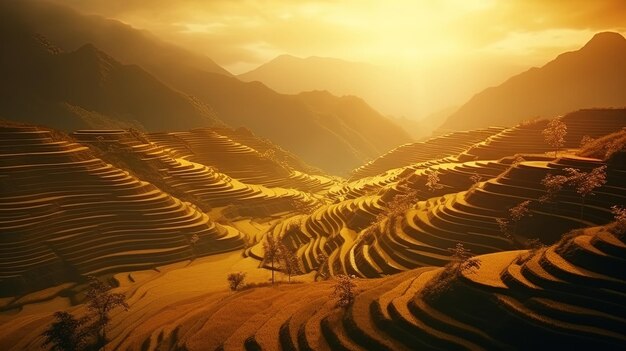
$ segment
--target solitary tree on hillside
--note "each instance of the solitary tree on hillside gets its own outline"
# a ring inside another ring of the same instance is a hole
[[[274,264],[278,257],[279,249],[279,245],[278,241],[274,237],[271,232],[266,235],[266,239],[263,243],[264,255],[264,260],[269,260],[271,267],[271,281],[273,285],[275,281]]]
[[[586,135],[581,138],[580,145],[581,148],[585,147],[594,141],[595,139],[589,136],[590,135]]]
[[[448,250],[452,253],[452,263],[457,275],[465,271],[472,272],[479,269],[481,265],[480,259],[473,257],[469,250],[464,248],[463,243],[457,243],[454,248]]]
[[[328,279],[328,275],[325,269],[325,265],[327,264],[328,260],[328,256],[326,253],[322,252],[318,254],[317,259],[318,262],[317,271],[315,278],[317,280],[318,277],[320,277],[324,280]]]
[[[555,118],[550,121],[547,126],[542,133],[546,142],[551,146],[555,148],[555,158],[557,157],[559,149],[565,144],[565,137],[567,133],[567,127],[565,123],[560,118]]]
[[[568,182],[568,177],[561,175],[554,175],[549,173],[541,180],[541,184],[546,188],[546,194],[538,199],[542,202],[550,202],[554,201],[557,195]],[[558,201],[555,205],[556,205],[558,209]]]
[[[619,206],[616,205],[611,207],[611,211],[614,217],[614,219],[616,223],[616,231],[620,234],[625,232],[626,230],[626,208]]]
[[[510,222],[508,219],[502,218],[496,218],[496,221],[499,227],[500,232],[502,233],[504,237],[512,241],[514,241],[514,236],[512,235],[510,227],[511,227]]]
[[[189,240],[192,250],[193,256],[195,259],[196,255],[196,245],[200,239],[199,235],[195,233],[189,238]]]
[[[232,273],[229,273],[227,277],[230,289],[233,291],[237,291],[243,284],[245,279],[246,273],[244,272],[236,272]]]
[[[43,348],[51,344],[51,350],[56,351],[78,351],[82,350],[86,347],[89,331],[86,327],[88,323],[88,317],[84,317],[80,319],[76,319],[73,315],[67,312],[58,311],[54,313],[55,321],[46,329],[42,335],[44,338]]]
[[[94,277],[90,277],[89,287],[86,293],[87,301],[88,301],[87,308],[95,318],[94,327],[98,335],[98,345],[101,345],[104,351],[107,342],[106,329],[110,321],[110,312],[119,307],[127,311],[129,307],[126,301],[125,295],[120,293],[112,293],[109,291],[112,287]]]
[[[350,276],[346,275],[339,275],[335,277],[336,281],[334,286],[334,290],[331,296],[338,297],[337,306],[344,308],[350,306],[354,300],[355,296],[355,291],[356,285],[354,281],[356,277],[353,275]]]
[[[444,188],[443,187],[443,186],[440,182],[440,177],[439,179],[440,172],[437,170],[431,170],[431,171],[427,173],[427,180],[426,185],[429,190],[433,191]]]
[[[280,243],[278,247],[278,257],[281,265],[281,269],[284,273],[288,275],[288,281],[290,282],[291,276],[300,273],[300,268],[298,264],[297,258],[294,252],[284,244]]]
[[[575,188],[577,193],[581,196],[580,219],[583,219],[584,215],[584,209],[587,195],[594,195],[593,191],[606,183],[606,166],[596,167],[591,172],[581,172],[580,170],[572,168],[566,168],[565,170],[569,175],[568,180]]]

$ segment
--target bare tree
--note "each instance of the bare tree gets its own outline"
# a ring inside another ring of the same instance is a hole
[[[319,255],[318,253],[317,262],[318,260],[317,272],[315,277],[316,281],[318,277],[320,277],[324,280],[328,279],[328,274],[325,269],[325,264],[326,266],[328,262],[328,258],[329,258],[327,254],[323,252],[322,251]]]
[[[199,235],[194,233],[189,239],[190,244],[192,249],[193,256],[194,258],[197,256],[196,251],[196,245],[200,239]]]
[[[230,289],[233,291],[237,291],[244,283],[245,278],[247,273],[243,272],[235,272],[233,273],[229,273],[227,277]]]
[[[427,173],[427,179],[426,186],[430,191],[434,191],[443,188],[443,186],[440,182],[440,177],[439,179],[440,172],[437,170],[431,170],[431,171]]]
[[[554,175],[549,173],[541,180],[541,184],[546,188],[546,194],[540,198],[540,202],[550,201],[554,201],[557,195],[568,182],[568,177],[561,175]]]
[[[588,135],[586,135],[581,138],[580,145],[581,148],[585,147],[594,141],[596,140]]]
[[[560,118],[555,118],[550,121],[547,126],[542,133],[546,142],[551,146],[555,148],[555,158],[557,157],[559,149],[565,144],[565,137],[567,133],[567,127],[565,123]]]
[[[614,217],[614,219],[616,223],[616,227],[617,233],[624,233],[626,230],[626,208],[619,206],[616,205],[611,207],[611,211]]]
[[[95,318],[94,328],[98,336],[98,345],[101,345],[104,351],[107,342],[106,329],[110,321],[110,312],[119,307],[128,310],[129,306],[126,301],[125,295],[120,293],[110,293],[111,286],[106,284],[94,277],[89,277],[90,282],[86,294],[87,302],[88,300],[87,308]]]
[[[469,250],[464,248],[463,243],[457,243],[454,248],[448,249],[452,254],[452,266],[456,272],[457,276],[460,273],[467,271],[472,273],[479,269],[481,265],[480,259],[473,257]]]
[[[584,209],[587,195],[594,195],[593,191],[598,188],[606,184],[606,166],[596,167],[591,172],[581,172],[579,169],[567,168],[564,170],[569,173],[568,182],[575,187],[577,193],[581,196],[580,219],[583,219],[584,215]]]
[[[337,305],[339,307],[345,308],[351,305],[354,300],[355,296],[355,291],[356,285],[354,281],[356,277],[353,275],[350,276],[346,275],[338,275],[335,277],[336,281],[334,286],[334,290],[331,296],[338,298]]]
[[[280,263],[281,269],[284,273],[288,275],[288,281],[291,282],[291,276],[300,273],[300,268],[298,264],[297,258],[294,252],[284,244],[280,243],[278,247],[278,256]]]
[[[273,233],[269,232],[266,236],[266,240],[263,242],[264,256],[264,260],[270,260],[271,274],[272,274],[271,279],[273,285],[275,281],[275,262],[277,261],[278,257],[279,242],[274,237]]]
[[[43,347],[51,346],[51,350],[56,351],[77,351],[84,350],[87,345],[87,339],[89,335],[88,329],[86,328],[89,321],[89,317],[84,317],[80,319],[76,319],[71,313],[60,311],[54,313],[55,320],[43,333],[44,340]]]
[[[512,235],[510,227],[511,227],[510,221],[504,218],[496,218],[496,221],[499,227],[500,232],[502,233],[504,237],[512,241],[514,241],[514,236]]]

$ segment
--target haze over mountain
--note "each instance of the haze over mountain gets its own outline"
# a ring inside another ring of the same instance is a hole
[[[460,130],[497,125],[509,126],[521,121],[537,117],[546,117],[563,114],[576,109],[598,107],[626,107],[626,39],[618,33],[612,32],[597,33],[584,47],[576,51],[563,53],[554,60],[539,68],[532,68],[527,71],[512,77],[497,87],[491,87],[477,94],[457,111],[451,115],[441,127],[441,131]]]
[[[476,62],[442,62],[437,64],[446,71],[441,75],[438,70],[427,70],[419,69],[418,65],[410,66],[395,65],[385,66],[326,57],[314,57],[301,58],[290,55],[280,55],[274,59],[237,77],[245,81],[259,81],[278,92],[292,94],[314,90],[326,90],[336,95],[355,95],[363,98],[373,107],[405,128],[413,138],[421,138],[429,135],[442,123],[441,112],[447,112],[444,118],[449,115],[454,107],[463,103],[476,91],[492,84],[509,75],[520,68],[503,65],[492,68],[489,75],[481,74]]]
[[[87,16],[59,5],[33,1],[16,2],[10,1],[2,4],[2,12],[16,25],[21,26],[32,35],[41,34],[63,50],[72,51],[86,44],[92,44],[123,63],[139,65],[172,88],[195,97],[217,115],[223,121],[232,127],[245,126],[258,135],[269,139],[300,156],[307,162],[331,172],[345,172],[401,143],[410,141],[410,137],[401,129],[382,116],[376,119],[379,128],[390,132],[372,143],[376,149],[361,150],[349,140],[367,139],[374,140],[372,136],[355,131],[351,125],[344,123],[346,127],[341,130],[332,130],[324,124],[325,118],[320,117],[310,103],[306,104],[296,97],[277,93],[260,83],[244,83],[232,77],[211,60],[159,40],[148,33],[133,28],[120,22],[97,16]],[[190,128],[186,126],[175,127],[180,114],[172,114],[167,117],[173,122],[154,122],[153,126],[167,126],[169,130]],[[51,126],[68,128],[64,125],[54,124]],[[14,113],[10,118],[19,118]],[[40,114],[45,115],[45,111],[39,110]],[[147,128],[154,131],[159,128]]]

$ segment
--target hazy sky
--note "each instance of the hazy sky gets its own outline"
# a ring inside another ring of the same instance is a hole
[[[330,0],[307,1],[287,0],[176,0],[56,0],[85,12],[101,14],[153,32],[163,38],[205,53],[234,73],[242,73],[282,53],[303,57],[315,55],[375,63],[423,65],[464,56],[511,60],[528,65],[545,62],[560,52],[580,47],[598,30],[616,30],[622,32],[626,30],[626,1],[565,0],[559,1],[533,0],[421,0],[387,1],[359,0],[338,1]]]
[[[419,118],[438,110],[461,104],[485,87],[498,84],[508,77],[534,66],[541,66],[563,52],[581,48],[596,32],[609,30],[626,33],[626,0],[597,1],[593,0],[380,0],[264,0],[53,0],[75,8],[82,12],[103,15],[152,32],[163,39],[205,54],[233,73],[243,73],[281,54],[289,54],[300,57],[317,56],[332,57],[384,66],[405,81],[404,96],[392,96],[405,103],[390,102],[395,108],[389,109],[379,106],[383,113]]]

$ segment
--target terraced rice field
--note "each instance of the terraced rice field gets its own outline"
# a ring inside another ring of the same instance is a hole
[[[302,207],[315,205],[317,201],[311,194],[293,189],[277,188],[269,188],[261,185],[247,184],[217,171],[211,167],[181,158],[175,158],[171,152],[146,140],[141,140],[127,131],[121,130],[100,131],[96,130],[76,131],[72,135],[81,143],[95,146],[107,153],[111,153],[127,165],[131,170],[135,169],[140,174],[150,171],[152,177],[183,194],[189,194],[194,198],[213,207],[236,206],[237,208],[230,211],[239,216],[254,217],[258,218],[287,213],[294,210],[297,203]]]
[[[157,133],[148,134],[148,138],[159,146],[172,151],[175,156],[194,162],[210,166],[227,175],[244,183],[263,185],[267,187],[292,188],[312,193],[321,192],[328,189],[332,185],[332,181],[326,177],[309,175],[298,171],[292,171],[248,146],[236,142],[210,129],[200,129],[187,132]]]
[[[533,251],[519,250],[478,256],[482,266],[477,270],[466,270],[455,274],[435,291],[432,284],[441,283],[440,276],[453,268],[421,268],[378,279],[356,279],[356,294],[354,302],[346,309],[335,307],[336,300],[330,297],[334,281],[282,285],[253,289],[235,293],[211,293],[178,300],[162,308],[151,308],[134,297],[151,283],[137,283],[117,291],[132,290],[130,310],[117,318],[111,332],[111,346],[121,349],[170,350],[180,349],[193,350],[339,350],[406,350],[415,349],[438,350],[460,350],[576,348],[622,349],[625,345],[626,311],[623,304],[626,284],[624,272],[614,268],[625,264],[626,245],[623,234],[617,234],[602,227],[593,227],[570,236],[557,244]],[[42,317],[15,321],[19,325],[29,325],[39,331]],[[36,347],[41,340],[35,339],[18,346]]]
[[[240,248],[243,244],[240,233],[233,228],[216,224],[205,214],[163,192],[151,184],[141,181],[93,156],[87,147],[66,141],[54,141],[49,132],[32,127],[2,127],[0,131],[0,250],[0,282],[3,296],[31,291],[72,280],[85,275],[95,275],[118,271],[150,268],[158,265]],[[199,240],[193,246],[189,239],[195,234]]]

